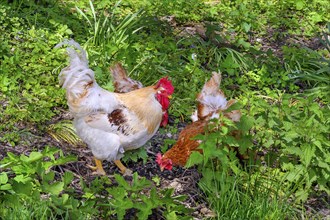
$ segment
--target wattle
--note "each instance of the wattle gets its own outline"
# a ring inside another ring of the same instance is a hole
[[[166,126],[168,123],[168,113],[166,110],[163,114],[162,120],[160,125],[163,127],[167,127]]]
[[[162,94],[157,94],[156,97],[158,101],[161,105],[162,106],[162,110],[167,110],[169,106],[170,103],[169,99],[166,95]]]

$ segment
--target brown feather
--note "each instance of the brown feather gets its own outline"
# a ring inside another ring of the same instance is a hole
[[[204,134],[206,129],[207,123],[206,121],[197,121],[187,126],[180,132],[178,140],[174,146],[163,155],[164,160],[165,159],[171,159],[174,166],[185,166],[186,163],[191,153],[191,152],[196,151],[203,152],[197,148],[200,144],[198,140],[193,140],[194,137],[199,134]]]
[[[202,149],[197,149],[201,141],[193,139],[199,134],[204,135],[207,130],[209,125],[211,122],[207,120],[199,120],[192,123],[187,126],[180,132],[178,140],[173,146],[173,147],[166,152],[163,156],[164,159],[171,159],[173,166],[185,166],[188,160],[190,155],[193,151],[197,151],[203,153]],[[234,122],[239,122],[242,113],[238,110],[234,110],[223,115]],[[230,135],[238,139],[240,138],[239,131],[233,131]],[[231,148],[237,152],[238,157],[241,158],[242,155],[239,153],[237,148]],[[208,132],[215,132],[217,127],[216,129]]]

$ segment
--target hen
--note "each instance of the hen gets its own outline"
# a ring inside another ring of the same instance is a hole
[[[227,109],[236,102],[233,100],[227,101],[222,90],[219,89],[221,78],[220,74],[214,72],[212,77],[209,81],[205,83],[201,92],[197,96],[198,106],[197,110],[193,113],[192,118],[193,122],[187,126],[180,132],[178,140],[171,149],[166,152],[163,156],[159,153],[157,155],[156,161],[159,166],[161,170],[168,169],[166,170],[171,170],[173,166],[185,166],[186,163],[190,155],[193,151],[197,151],[202,152],[201,149],[197,149],[200,144],[200,140],[195,140],[194,137],[199,134],[204,134],[209,124],[211,119],[215,118],[219,118],[221,112],[225,111]],[[233,110],[233,111],[224,113],[224,116],[233,121],[237,122],[241,119],[241,114],[239,110]]]
[[[116,93],[110,92],[100,87],[95,80],[93,70],[89,69],[86,53],[79,44],[72,40],[66,40],[55,47],[60,47],[64,45],[73,46],[75,49],[67,47],[67,51],[70,59],[70,64],[60,72],[59,77],[60,83],[66,90],[66,96],[69,109],[74,117],[74,125],[78,135],[88,146],[91,149],[96,161],[96,173],[104,175],[105,173],[102,166],[101,160],[114,161],[124,175],[130,172],[120,161],[125,151],[139,148],[143,145],[155,134],[161,123],[166,123],[167,118],[163,117],[163,112],[167,112],[169,105],[169,97],[174,91],[171,81],[166,78],[162,78],[155,85],[139,89],[126,93]]]

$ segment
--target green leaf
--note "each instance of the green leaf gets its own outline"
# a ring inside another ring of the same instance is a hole
[[[242,27],[245,32],[249,32],[251,27],[251,24],[249,24],[245,22],[243,22],[242,25]]]
[[[28,158],[27,159],[23,157],[25,159],[22,161],[29,163],[31,163],[41,159],[43,157],[42,153],[38,152],[33,152],[35,151],[31,152]]]
[[[173,212],[170,212],[165,216],[167,220],[177,220],[178,218],[175,211],[171,211]]]
[[[45,183],[42,186],[42,187],[44,191],[50,193],[54,195],[58,195],[63,191],[64,187],[64,182],[55,182],[55,183],[50,185]]]
[[[27,175],[19,174],[21,175],[16,175],[18,176],[14,177],[14,180],[18,183],[26,183],[31,181],[33,179],[29,176],[25,176]]]
[[[31,182],[21,183],[23,182],[17,183],[19,182],[14,181],[12,185],[13,190],[18,194],[20,194],[31,195],[31,194],[33,191],[33,184]]]
[[[116,174],[114,176],[119,185],[123,187],[127,190],[131,190],[131,186],[127,183],[122,175]]]
[[[297,10],[301,10],[305,8],[305,2],[301,0],[296,0],[295,2],[296,8]]]
[[[71,172],[65,172],[63,177],[63,181],[65,185],[67,185],[71,183],[74,177],[73,173]]]
[[[203,155],[202,155],[198,152],[192,152],[187,162],[185,167],[187,168],[191,167],[195,165],[202,164],[203,162]]]
[[[321,15],[316,12],[310,12],[309,15],[311,20],[315,23],[322,22],[323,20],[323,19],[322,15]]]
[[[7,173],[3,172],[0,174],[0,185],[5,184],[8,182],[8,178]]]
[[[158,175],[153,177],[152,176],[152,180],[156,185],[157,186],[161,185],[160,184],[160,180],[161,180],[159,176]]]
[[[315,152],[316,148],[315,145],[304,144],[301,146],[303,154],[302,155],[302,159],[303,165],[304,163],[307,168],[309,166],[311,161],[314,156],[315,158]]]
[[[237,123],[237,128],[240,130],[245,131],[245,132],[250,130],[253,127],[254,123],[254,119],[251,117],[245,115],[244,114],[241,118],[240,122]]]
[[[55,176],[55,172],[51,171],[47,173],[44,173],[42,176],[43,181],[46,182],[53,181]]]
[[[12,185],[10,184],[3,184],[5,185],[0,185],[0,190],[11,190],[12,189]]]
[[[107,190],[111,196],[112,195],[115,199],[124,199],[122,198],[126,197],[127,193],[127,189],[126,191],[123,187],[115,187],[111,188],[107,189]]]
[[[284,133],[284,135],[283,139],[287,141],[289,143],[293,141],[294,139],[299,137],[299,135],[295,130],[291,130],[289,131]]]

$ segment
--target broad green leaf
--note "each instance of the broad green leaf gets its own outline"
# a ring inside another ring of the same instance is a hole
[[[15,181],[19,183],[26,183],[32,181],[32,178],[30,176],[26,176],[26,175],[21,174],[19,175],[18,175],[15,177],[14,178]]]
[[[240,122],[237,123],[237,128],[240,130],[245,131],[245,132],[250,130],[254,124],[254,119],[251,117],[245,115],[244,114],[241,118]]]
[[[12,188],[11,184],[3,184],[5,185],[0,185],[0,190],[11,190]]]
[[[42,176],[44,182],[46,182],[53,181],[55,176],[55,172],[51,171],[47,173],[44,173]]]
[[[249,24],[245,22],[243,22],[242,25],[242,27],[245,32],[249,32],[251,27],[251,24]]]
[[[126,197],[127,194],[127,190],[122,187],[113,187],[106,190],[110,193],[108,194],[112,195],[115,199],[124,199],[122,198]]]
[[[304,166],[308,167],[310,163],[312,158],[315,157],[315,153],[316,147],[314,145],[304,144],[301,146],[303,154],[302,155],[302,162],[306,165]]]
[[[64,182],[57,182],[53,183],[54,184],[49,185],[45,183],[43,183],[42,187],[44,191],[50,193],[54,195],[59,195],[59,193],[63,191],[64,187]]]
[[[203,161],[203,155],[202,155],[198,152],[192,152],[187,162],[185,167],[187,167],[188,168],[194,166],[192,165],[201,164]]]
[[[290,154],[293,154],[301,157],[303,154],[303,153],[300,147],[291,146],[287,146],[284,150],[286,152]]]
[[[297,11],[298,10],[302,10],[305,6],[305,2],[301,0],[296,0],[295,3]]]
[[[71,183],[74,177],[73,173],[71,172],[65,172],[63,177],[63,181],[65,185],[67,185]]]
[[[25,160],[24,161],[28,163],[31,163],[41,159],[43,157],[42,153],[38,152],[31,152],[28,158]]]
[[[308,197],[308,195],[309,195],[307,190],[303,189],[299,189],[295,194],[296,198],[296,200],[301,201],[306,201]]]
[[[295,130],[291,130],[286,132],[285,131],[283,139],[290,143],[291,142],[296,138],[300,137],[299,136],[299,135]]]
[[[8,182],[8,178],[7,173],[3,172],[0,174],[0,185],[5,184]]]
[[[272,139],[268,139],[266,143],[264,143],[264,145],[267,149],[268,148],[274,144],[274,140]]]
[[[18,194],[32,195],[30,194],[33,193],[33,184],[30,182],[23,183],[21,182],[17,183],[19,182],[14,181],[12,185],[13,190]]]

